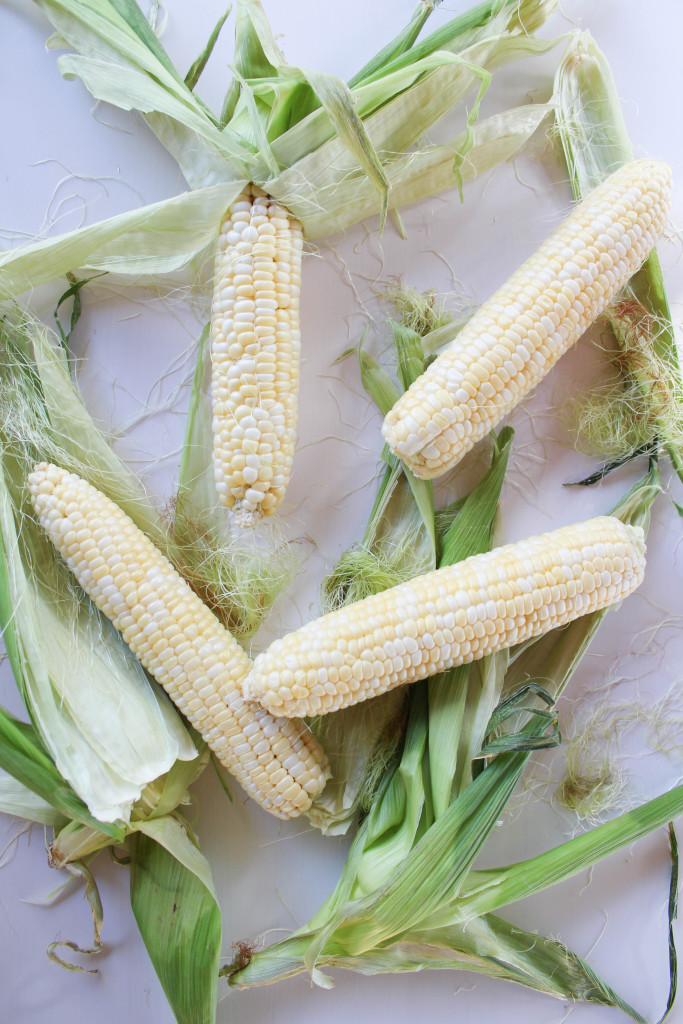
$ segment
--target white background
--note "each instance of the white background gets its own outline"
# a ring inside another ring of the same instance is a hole
[[[304,264],[302,421],[295,471],[283,517],[283,530],[297,541],[301,571],[253,649],[316,613],[321,575],[361,533],[374,496],[380,446],[379,421],[362,395],[354,362],[333,363],[370,322],[381,348],[381,284],[393,276],[446,295],[459,281],[471,298],[485,299],[569,210],[570,196],[560,168],[548,153],[542,160],[525,158],[466,188],[463,207],[454,192],[404,212],[410,239],[402,243],[390,228],[379,241],[374,220],[310,250]],[[17,2],[0,8],[3,128],[0,245],[15,245],[38,234],[55,233],[178,193],[185,187],[176,166],[137,117],[94,104],[80,84],[64,82],[44,44],[50,28],[35,9]],[[128,872],[101,855],[95,868],[104,906],[104,953],[98,959],[98,975],[68,974],[46,960],[45,947],[59,937],[90,944],[90,914],[79,889],[49,907],[35,905],[61,881],[47,866],[41,827],[7,848],[0,872],[0,990],[5,1018],[29,1024],[82,1021],[167,1023],[173,1020],[128,909]],[[663,1011],[668,985],[665,906],[668,893],[668,846],[664,830],[566,884],[509,910],[510,920],[562,939],[652,1020]],[[331,891],[343,863],[349,840],[324,838],[297,822],[281,824],[250,803],[228,803],[210,771],[195,788],[199,836],[213,869],[223,914],[225,960],[231,959],[231,944],[304,923]],[[316,990],[304,976],[273,987],[234,993],[222,985],[218,1019],[242,1024],[364,1020],[502,1021],[512,1024],[606,1023],[618,1019],[616,1011],[594,1006],[569,1006],[513,986],[463,973],[438,972],[370,978],[337,973],[334,991]],[[675,0],[657,0],[646,10],[634,0],[567,0],[542,33],[547,36],[589,27],[612,63],[636,154],[662,157],[675,169],[675,197],[669,234],[660,247],[675,319],[681,319],[683,272],[677,226],[683,222],[683,143],[679,124],[683,77],[680,44],[683,15]],[[666,495],[658,501],[649,540],[649,569],[643,588],[608,619],[561,707],[563,731],[571,736],[573,714],[589,713],[600,687],[612,681],[612,698],[652,705],[680,685],[682,522]],[[102,286],[83,317],[74,346],[85,357],[80,380],[89,404],[105,425],[126,426],[150,398],[156,403],[180,383],[198,321],[179,296],[159,307],[138,291],[118,297]],[[517,436],[503,506],[501,533],[506,541],[606,511],[643,465],[598,489],[569,491],[560,485],[591,470],[592,462],[572,450],[561,413],[570,394],[593,377],[597,356],[584,338],[514,417]],[[412,0],[349,0],[340,6],[305,0],[266,0],[266,12],[289,61],[348,76],[403,25],[412,11]],[[503,863],[547,849],[574,832],[577,820],[552,802],[552,784],[517,809],[490,838],[485,862]],[[178,394],[178,415],[139,421],[121,446],[161,503],[173,494],[185,391]],[[163,43],[183,73],[199,51],[221,10],[215,0],[169,1]],[[644,730],[633,729],[623,737],[629,802],[657,794],[678,781],[681,763],[649,752]],[[508,69],[482,112],[548,93],[560,46],[550,56]],[[228,81],[231,23],[198,91],[218,107]],[[49,318],[58,289],[34,297],[37,311]],[[432,16],[432,28],[466,6],[451,0]],[[0,816],[0,848],[14,837],[17,824]],[[14,707],[11,676],[3,673],[0,703]],[[537,777],[560,772],[559,759],[546,757]],[[673,481],[671,491],[682,504],[683,488]],[[453,481],[452,494],[462,491],[464,474]],[[670,1019],[683,1021],[683,1001]]]

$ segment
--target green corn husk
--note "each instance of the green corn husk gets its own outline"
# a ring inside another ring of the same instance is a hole
[[[79,589],[34,520],[24,481],[34,462],[50,458],[85,477],[118,502],[160,547],[171,548],[166,528],[135,479],[113,453],[84,408],[70,380],[66,352],[39,323],[15,307],[4,309],[0,328],[0,616],[6,649],[30,722],[24,724],[0,708],[0,766],[10,777],[0,779],[0,811],[54,828],[49,850],[50,864],[83,879],[93,915],[95,937],[88,955],[101,951],[102,908],[89,864],[104,847],[128,846],[135,865],[131,881],[131,899],[145,943],[179,1022],[214,1024],[221,918],[206,863],[181,808],[189,802],[188,789],[209,763],[209,750],[185,725],[160,688],[149,679],[120,636]],[[70,970],[80,969],[61,957],[60,947],[80,951],[74,942],[52,943],[47,955]],[[191,931],[207,932],[204,952],[198,956]],[[161,883],[171,904],[165,904],[158,893]]]
[[[488,69],[529,54],[546,52],[554,43],[533,36],[553,10],[557,0],[486,0],[417,43],[416,36],[434,5],[422,5],[403,32],[345,86],[340,80],[285,64],[258,0],[241,0],[237,7],[235,73],[222,116],[212,114],[175,69],[133,0],[36,0],[57,30],[50,44],[78,51],[59,59],[65,77],[79,76],[97,99],[140,111],[177,162],[193,191],[61,236],[25,245],[0,255],[0,296],[14,296],[71,270],[106,271],[135,276],[167,274],[212,254],[223,213],[251,180],[290,207],[310,240],[339,232],[364,218],[398,208],[459,184],[517,155],[552,112],[551,105],[524,106],[477,121],[478,102],[491,76]],[[420,141],[436,122],[465,99],[474,87],[478,90],[463,131],[449,143],[433,146]],[[197,69],[187,74],[196,81]]]
[[[590,453],[619,465],[640,452],[661,447],[667,452],[679,477],[683,480],[683,380],[667,296],[657,252],[653,252],[614,302],[603,318],[617,346],[613,378],[602,388],[579,401],[576,423],[579,444]],[[555,122],[575,197],[581,199],[616,168],[634,157],[608,62],[588,32],[575,33],[556,73],[555,89],[556,109]]]
[[[163,823],[167,833],[163,837],[150,828],[140,831],[131,844],[131,903],[136,920],[154,967],[178,1022],[182,1024],[214,1024],[216,1017],[218,972],[221,944],[221,919],[213,888],[209,866],[180,824],[167,817]]]
[[[158,539],[162,534],[161,525],[138,485],[105,444],[73,390],[62,350],[50,344],[46,331],[20,314],[8,315],[0,326],[0,462],[1,614],[7,650],[21,695],[44,745],[62,775],[86,803],[94,817],[109,822],[128,821],[131,807],[146,785],[169,770],[176,760],[196,757],[195,746],[164,694],[154,687],[117,633],[82,594],[32,518],[25,486],[26,477],[35,462],[48,458],[84,475],[117,500],[149,534]]]

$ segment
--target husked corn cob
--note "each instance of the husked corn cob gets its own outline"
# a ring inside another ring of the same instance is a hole
[[[304,723],[274,718],[266,711],[244,700],[241,685],[252,664],[246,654],[155,546],[115,504],[81,478],[58,467],[44,463],[35,467],[28,480],[32,500],[42,527],[97,607],[111,620],[146,669],[160,682],[176,705],[201,734],[223,764],[252,798],[278,817],[297,816],[324,787],[327,769],[326,757]]]
[[[256,658],[244,684],[244,694],[280,715],[321,715],[379,695],[395,687],[421,679],[512,646],[622,599],[642,581],[645,563],[643,531],[607,515],[477,555],[429,573],[331,613],[278,640]]]
[[[392,452],[404,461],[418,478],[435,478],[453,466],[537,384],[561,356],[601,314],[647,256],[663,230],[669,207],[670,171],[667,165],[645,158],[623,166],[597,187],[525,264],[479,310],[454,341],[396,403],[385,418],[382,433]]]
[[[253,184],[233,204],[222,223],[216,260],[212,312],[212,386],[215,484],[221,502],[235,511],[237,525],[249,526],[274,512],[284,495],[289,479],[296,438],[300,348],[299,307],[301,263],[303,240],[301,226],[276,202]]]

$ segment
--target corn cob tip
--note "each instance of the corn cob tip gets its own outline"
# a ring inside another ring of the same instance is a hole
[[[259,509],[251,509],[243,507],[242,502],[238,502],[232,507],[233,520],[236,526],[241,529],[252,529],[263,517],[263,512]]]
[[[606,515],[490,551],[432,572],[323,616],[276,642],[256,658],[242,685],[246,698],[259,701],[272,713],[285,716],[305,716],[326,714],[512,646],[618,602],[636,589],[645,574],[645,546],[643,530]]]

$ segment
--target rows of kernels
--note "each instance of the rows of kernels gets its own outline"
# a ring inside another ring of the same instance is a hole
[[[235,510],[237,523],[247,526],[274,512],[283,498],[290,477],[296,437],[300,349],[299,304],[303,238],[300,224],[289,217],[286,210],[255,186],[250,186],[231,207],[222,224],[216,261],[212,315],[212,388],[215,480],[220,502]]]
[[[293,816],[306,809],[325,783],[326,758],[303,722],[274,719],[263,709],[244,700],[240,686],[252,663],[242,649],[156,548],[115,504],[79,477],[52,465],[40,464],[29,477],[29,487],[39,521],[85,591],[119,631],[145,668],[161,683],[175,703],[251,797],[279,816]]]
[[[390,447],[419,477],[434,478],[453,466],[535,386],[562,355],[599,316],[642,263],[664,229],[669,205],[670,171],[664,164],[642,159],[622,167],[598,187],[469,322],[450,347],[440,355],[387,414],[382,431]]]
[[[278,641],[255,659],[243,692],[278,715],[316,715],[328,713],[511,646],[614,603],[629,594],[641,581],[644,570],[643,530],[625,525],[613,517],[600,517],[494,550],[430,573],[322,617]]]

